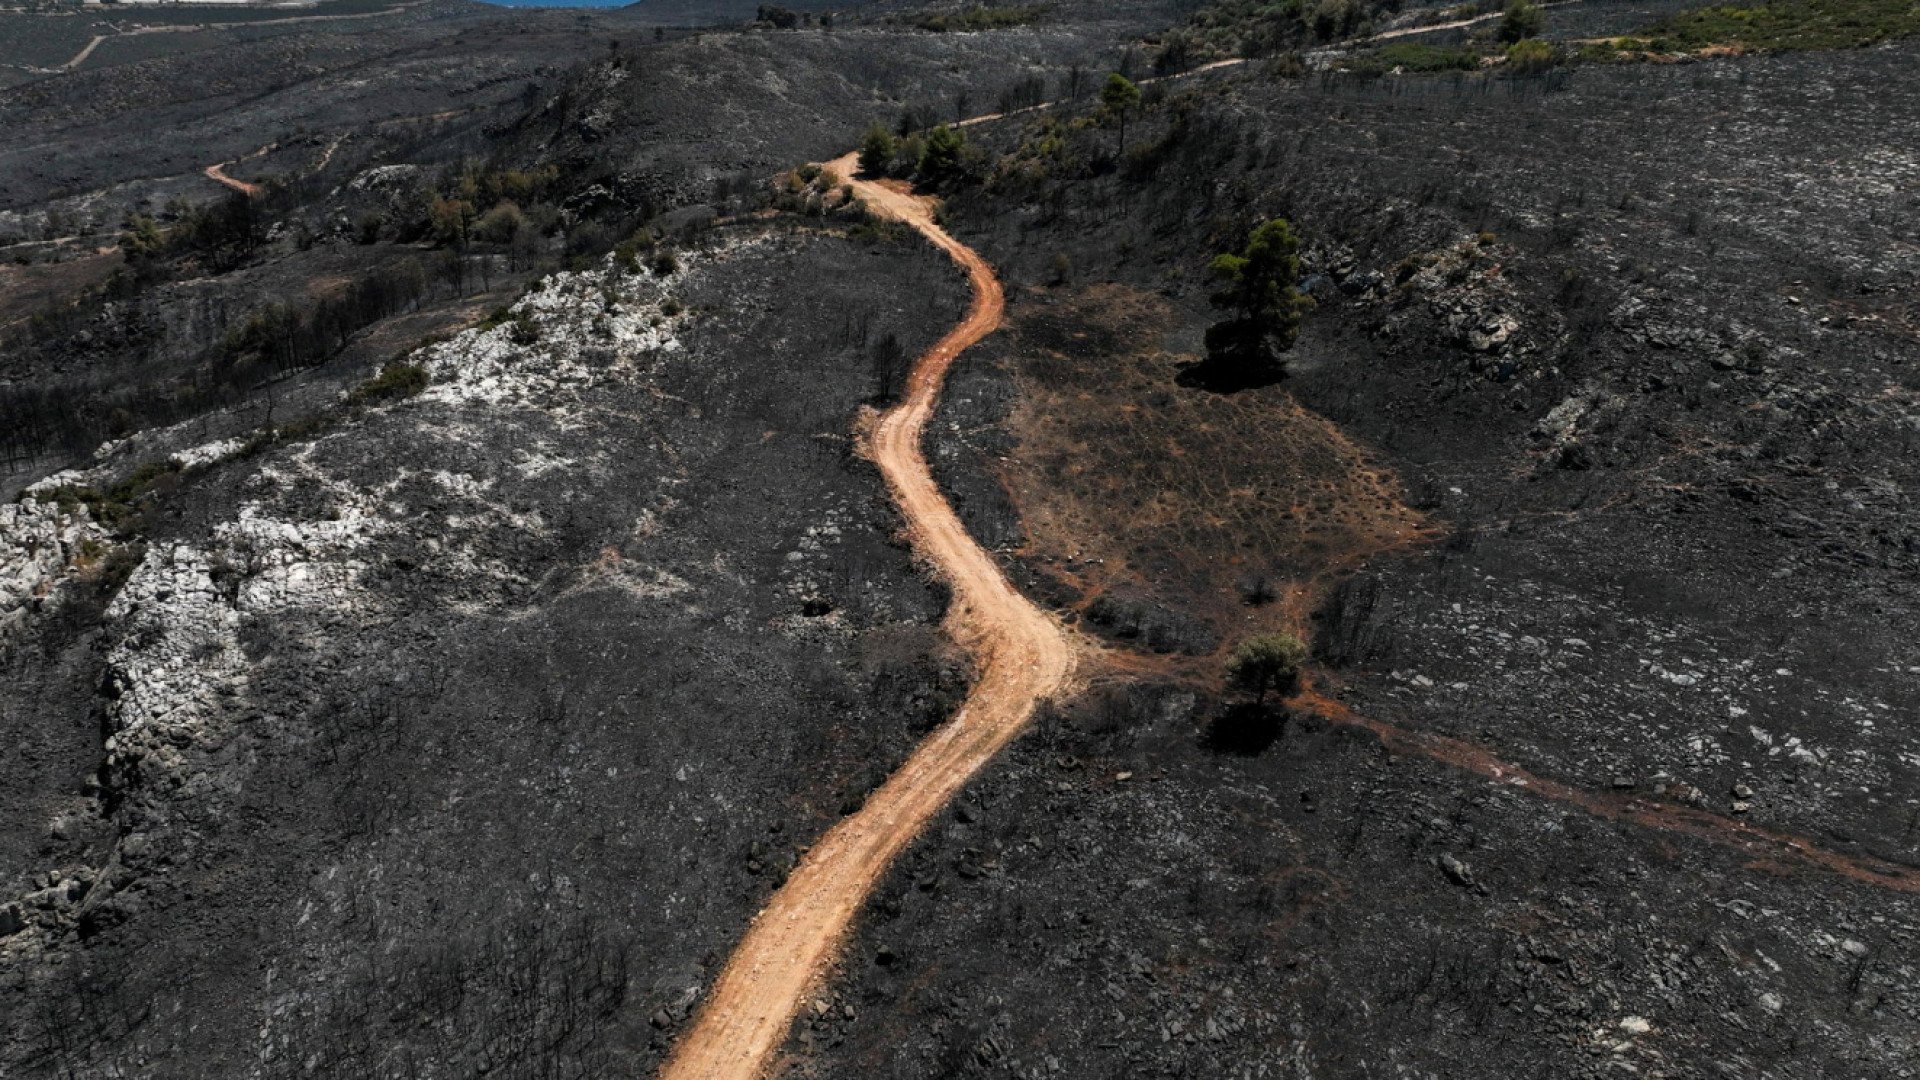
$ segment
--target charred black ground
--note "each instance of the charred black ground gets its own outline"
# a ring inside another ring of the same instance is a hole
[[[937,631],[945,596],[912,561],[856,431],[965,306],[965,284],[935,252],[841,204],[832,179],[784,171],[852,149],[870,121],[912,127],[1068,95],[1079,101],[966,128],[970,149],[936,178],[950,228],[1002,270],[1010,322],[957,369],[927,449],[952,503],[1020,585],[1107,650],[891,875],[787,1049],[791,1076],[1910,1076],[1920,1023],[1920,915],[1913,893],[1870,870],[1920,864],[1920,656],[1915,649],[1920,94],[1914,44],[1748,55],[1722,42],[1580,50],[1684,7],[1577,3],[1546,12],[1566,63],[1546,72],[1376,73],[1366,35],[1476,12],[1070,4],[969,15],[965,5],[651,6],[581,15],[431,4],[306,10],[351,18],[133,33],[192,13],[0,14],[8,88],[0,92],[0,397],[14,504],[5,508],[0,874],[0,1073],[25,1076],[595,1076],[651,1073],[784,869],[963,699],[970,674]],[[1311,313],[1284,380],[1225,395],[1183,381],[1210,321],[1206,262],[1276,215],[1303,236]],[[1320,701],[1259,710],[1221,688],[1221,658],[1242,636],[1283,627],[1312,639]],[[1091,98],[1107,70],[1170,75],[1256,42],[1253,62],[1146,85],[1125,140]],[[1740,845],[1736,822],[1798,839],[1825,864]],[[1482,23],[1418,39],[1497,55]]]

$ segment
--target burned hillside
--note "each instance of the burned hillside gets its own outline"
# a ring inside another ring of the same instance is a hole
[[[661,4],[587,13],[351,3],[345,19],[142,32],[121,12],[0,27],[22,46],[0,103],[0,411],[13,502],[0,509],[0,715],[16,751],[0,771],[0,1072],[25,1076],[657,1076],[740,1006],[774,1017],[768,1064],[788,1076],[1908,1075],[1920,1005],[1920,658],[1915,649],[1920,113],[1903,13],[1867,0],[1784,0],[1744,17],[1674,2],[1438,7],[1384,3]],[[757,995],[755,962],[729,968],[763,913],[830,876],[844,835],[871,846],[817,967]],[[1300,262],[1266,307],[1237,305],[1215,264],[1282,219]],[[1255,640],[1305,661],[1258,682],[1237,678],[1236,657]],[[1217,328],[1279,313],[1258,365]],[[1857,3],[1853,48],[1833,48],[1832,4]],[[1070,671],[1059,694],[1021,678]]]

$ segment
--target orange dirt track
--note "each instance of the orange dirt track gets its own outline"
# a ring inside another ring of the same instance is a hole
[[[907,521],[916,550],[933,564],[954,590],[946,630],[974,654],[981,674],[962,710],[918,749],[860,809],[827,832],[757,916],[661,1074],[662,1080],[751,1080],[767,1072],[806,996],[831,965],[856,912],[898,854],[986,763],[1024,728],[1038,702],[1064,687],[1075,665],[1076,648],[1059,624],[1020,594],[967,532],[933,480],[919,444],[947,373],[957,355],[1001,326],[1004,302],[1000,283],[985,261],[934,223],[931,202],[877,182],[853,180],[855,191],[875,214],[908,224],[953,258],[970,275],[973,302],[965,320],[917,362],[902,403],[881,416],[868,444]],[[852,155],[829,166],[842,178],[856,175],[857,163]]]
[[[207,166],[203,171],[208,178],[252,198],[256,198],[263,194],[263,189],[258,185],[232,177],[224,171],[225,164],[231,164],[225,162]]]

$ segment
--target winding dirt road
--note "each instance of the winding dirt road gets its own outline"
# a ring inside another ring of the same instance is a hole
[[[988,263],[934,222],[932,200],[915,196],[903,184],[851,179],[854,190],[875,215],[905,223],[949,255],[970,277],[974,298],[965,319],[917,362],[902,403],[880,417],[868,440],[868,453],[881,469],[908,523],[915,547],[954,589],[946,631],[974,655],[981,673],[964,707],[852,814],[826,833],[750,925],[658,1080],[757,1080],[768,1073],[802,1004],[830,971],[859,908],[895,859],[976,773],[1025,727],[1038,703],[1067,687],[1081,648],[1059,623],[1019,593],[966,530],[936,485],[921,449],[922,436],[954,359],[1001,326],[1004,309],[1002,287]],[[1728,846],[1749,856],[1750,866],[1778,870],[1810,868],[1881,888],[1920,893],[1920,870],[1873,857],[1835,852],[1807,838],[1748,825],[1702,809],[1593,793],[1524,770],[1473,744],[1376,720],[1356,713],[1309,682],[1294,705],[1336,724],[1370,730],[1390,752],[1417,755],[1612,820]],[[1380,34],[1373,41],[1476,24],[1498,15]],[[827,165],[842,178],[858,175],[857,153]],[[1171,79],[1244,64],[1227,59]],[[1304,625],[1308,590],[1292,598]],[[963,122],[963,127],[1003,118],[996,114]],[[1039,111],[1044,104],[1004,115]]]
[[[1000,327],[1004,303],[999,280],[984,260],[934,223],[931,202],[884,183],[852,180],[856,192],[875,214],[909,225],[946,253],[970,275],[974,298],[966,318],[917,362],[902,403],[881,416],[868,445],[908,523],[916,550],[933,564],[954,590],[946,631],[974,654],[980,676],[961,711],[922,745],[863,806],[824,835],[751,925],[661,1075],[662,1080],[752,1080],[768,1070],[806,996],[831,965],[859,907],[895,858],[981,767],[1024,728],[1038,702],[1063,688],[1075,667],[1076,648],[1059,624],[1020,594],[966,530],[935,484],[921,449],[921,437],[949,369],[960,353]],[[857,160],[852,154],[828,166],[845,178],[857,174]]]

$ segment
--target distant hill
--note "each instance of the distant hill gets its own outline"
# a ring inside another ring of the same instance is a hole
[[[608,8],[632,8],[636,13],[676,22],[697,23],[743,21],[752,18],[761,5],[754,0],[639,0],[635,3],[624,0],[483,0],[500,6],[553,8],[561,7]],[[830,0],[790,0],[781,6],[797,11],[842,11],[867,6],[859,2],[834,2]]]

